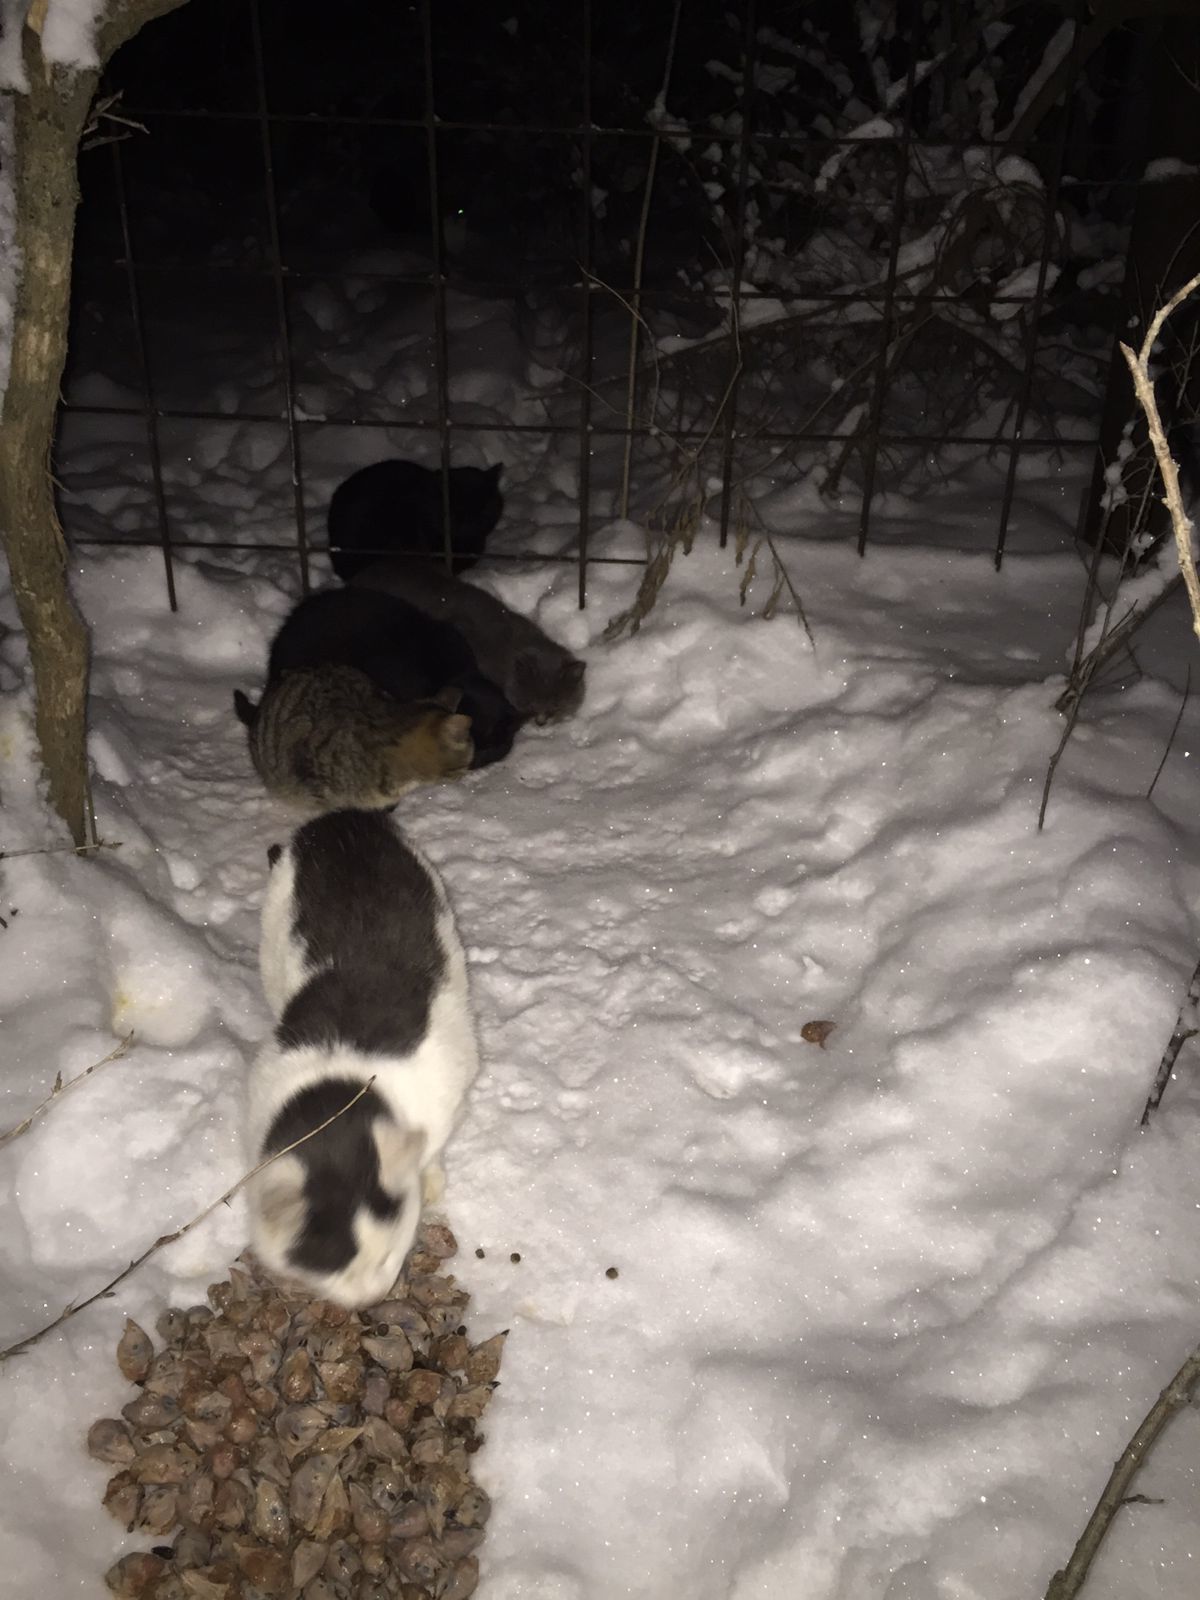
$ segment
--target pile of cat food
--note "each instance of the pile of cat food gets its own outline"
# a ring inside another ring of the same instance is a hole
[[[467,1600],[479,1581],[476,1556],[490,1509],[488,1497],[470,1478],[470,1459],[484,1439],[477,1426],[495,1387],[505,1335],[472,1346],[460,1321],[469,1295],[441,1268],[457,1247],[448,1227],[424,1224],[406,1272],[387,1301],[360,1313],[293,1295],[257,1277],[251,1265],[208,1289],[211,1306],[167,1310],[157,1321],[161,1349],[131,1320],[117,1348],[118,1364],[139,1391],[116,1418],[97,1420],[88,1433],[89,1454],[115,1467],[103,1503],[127,1530],[151,1537],[152,1549],[123,1556],[105,1576],[114,1595],[160,1600]]]

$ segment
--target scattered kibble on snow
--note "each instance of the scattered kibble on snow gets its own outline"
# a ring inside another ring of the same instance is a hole
[[[801,1029],[801,1038],[807,1042],[824,1048],[825,1042],[836,1026],[834,1022],[826,1020],[813,1020],[804,1024]]]

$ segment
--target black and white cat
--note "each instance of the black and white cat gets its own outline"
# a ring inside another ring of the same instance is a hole
[[[278,1025],[259,1053],[250,1079],[248,1133],[252,1159],[257,1163],[336,1117],[330,1126],[265,1168],[248,1185],[252,1246],[267,1271],[302,1282],[315,1294],[349,1307],[365,1307],[386,1298],[414,1241],[423,1201],[441,1192],[440,1156],[479,1068],[465,959],[445,890],[433,867],[407,842],[390,815],[341,810],[304,824],[285,847],[274,847],[263,913],[260,958],[264,992]],[[371,1087],[341,1113],[372,1078]]]
[[[546,633],[535,621],[511,609],[495,596],[447,572],[439,561],[398,556],[372,562],[354,574],[349,586],[388,594],[409,604],[431,620],[452,626],[470,649],[481,673],[502,690],[506,699],[521,716],[543,723],[568,717],[577,711],[583,699],[585,664]]]

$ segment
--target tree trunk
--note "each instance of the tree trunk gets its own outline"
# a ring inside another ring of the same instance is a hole
[[[13,241],[19,263],[14,305],[12,362],[0,420],[0,526],[21,621],[27,636],[34,677],[37,734],[52,802],[78,844],[87,842],[90,813],[86,756],[87,632],[67,586],[65,546],[55,507],[50,460],[67,338],[72,243],[78,195],[76,164],[78,146],[102,67],[72,72],[43,60],[39,27],[46,7],[36,7],[23,30],[22,50],[29,89],[11,92],[14,105],[13,183],[16,217]],[[96,46],[101,65],[147,21],[177,7],[184,0],[112,0],[97,29]]]

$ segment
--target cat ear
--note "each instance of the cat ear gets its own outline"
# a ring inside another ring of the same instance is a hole
[[[462,699],[463,691],[461,687],[456,685],[447,685],[435,693],[432,697],[431,703],[450,712],[456,712]]]
[[[379,1161],[380,1183],[385,1192],[395,1196],[401,1195],[406,1185],[419,1169],[426,1145],[426,1135],[423,1130],[401,1127],[391,1117],[375,1119],[372,1130]]]
[[[267,854],[268,865],[269,869],[273,869],[278,862],[282,854],[283,847],[279,843],[275,843],[268,847]]]
[[[566,683],[571,686],[576,685],[582,681],[586,670],[586,662],[577,659],[573,659],[564,666],[563,677]]]
[[[504,470],[504,464],[500,461],[487,469],[487,476],[491,479],[494,484],[498,485],[502,474]]]

